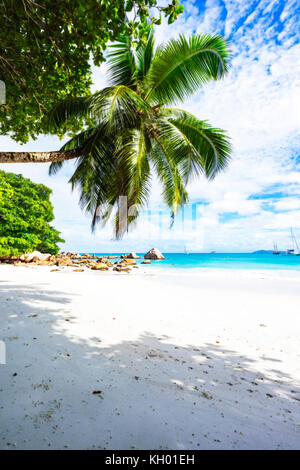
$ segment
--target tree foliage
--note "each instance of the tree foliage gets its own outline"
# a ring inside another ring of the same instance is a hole
[[[93,119],[96,123],[71,139],[61,150],[77,149],[80,154],[75,172],[69,181],[80,189],[80,205],[92,214],[92,227],[100,220],[105,222],[110,216],[112,207],[116,208],[115,224],[117,238],[124,234],[124,225],[120,225],[119,196],[127,196],[128,206],[135,206],[135,214],[129,214],[126,225],[136,219],[139,210],[147,203],[150,187],[151,174],[155,171],[162,185],[162,197],[174,216],[179,207],[188,201],[186,186],[193,175],[203,174],[211,179],[228,164],[232,152],[227,134],[189,113],[174,106],[201,88],[206,82],[223,78],[228,70],[229,51],[226,42],[221,36],[193,35],[188,38],[182,36],[154,49],[154,35],[150,33],[146,43],[135,47],[129,36],[124,36],[110,46],[108,65],[111,85],[89,97],[71,98],[57,104],[47,115],[44,124],[50,132],[56,133],[68,128],[68,123],[75,119]],[[63,162],[51,163],[50,170],[53,174],[62,166]]]
[[[35,138],[37,134],[43,132],[41,125],[41,116],[51,108],[57,101],[69,96],[88,96],[91,83],[91,57],[95,65],[99,65],[104,59],[103,53],[108,42],[114,40],[121,34],[132,37],[138,44],[144,43],[153,24],[159,24],[161,14],[166,15],[171,23],[184,10],[177,0],[173,0],[168,6],[160,7],[155,0],[37,0],[0,0],[0,79],[6,83],[6,105],[0,105],[0,134],[5,135],[9,134],[17,141],[24,143],[31,137]],[[82,126],[82,120],[74,119],[68,126],[74,132],[78,132]]]
[[[53,207],[50,200],[51,189],[41,184],[36,184],[25,178],[20,175],[0,171],[0,256],[18,255],[35,250],[48,253],[57,254],[59,250],[57,243],[65,242],[59,237],[59,232],[52,227],[49,223],[54,219],[53,212]]]

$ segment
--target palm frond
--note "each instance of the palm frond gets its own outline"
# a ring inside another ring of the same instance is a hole
[[[128,132],[122,137],[119,136],[114,155],[114,169],[109,178],[110,186],[106,188],[105,197],[105,201],[108,201],[110,206],[115,206],[114,225],[115,239],[121,239],[128,228],[137,218],[139,213],[139,209],[146,203],[150,190],[150,170],[149,161],[147,157],[145,139],[142,129]],[[106,210],[102,200],[99,200],[97,209],[94,213],[93,226],[100,221],[104,223],[108,220],[109,214]],[[125,197],[127,209],[125,214],[119,205],[121,197]]]
[[[205,121],[201,121],[191,114],[182,110],[175,109],[171,109],[168,120],[184,138],[188,140],[193,147],[195,151],[190,154],[191,160],[191,168],[198,172],[204,172],[207,178],[213,179],[217,173],[226,168],[230,160],[232,151],[230,141],[224,130],[212,127]]]
[[[43,118],[42,123],[42,127],[45,132],[53,133],[62,129],[69,120],[74,119],[81,119],[88,116],[90,108],[91,101],[91,97],[69,97],[55,105]]]
[[[212,79],[216,80],[222,78],[228,70],[228,66],[229,52],[226,41],[220,36],[200,35],[194,34],[188,39],[180,35],[179,39],[172,39],[163,47],[158,48],[155,55],[148,76],[149,90],[145,98],[152,102],[168,104],[181,101],[193,94],[204,84]]]
[[[123,129],[135,127],[140,121],[142,113],[144,115],[148,113],[150,108],[148,104],[133,90],[128,87],[123,85],[112,87],[107,87],[93,97],[91,104],[91,109],[92,113],[109,126],[111,131],[118,132]]]
[[[119,157],[122,162],[126,161],[128,166],[129,174],[129,184],[126,191],[128,198],[128,203],[131,205],[141,205],[147,201],[148,193],[148,188],[146,184],[150,171],[149,162],[147,152],[147,138],[144,131],[144,127],[142,125],[140,129],[136,129],[130,132],[127,141],[123,143],[123,146],[119,153]]]
[[[92,190],[94,184],[100,184],[103,190],[107,188],[108,184],[104,185],[103,182],[105,180],[109,181],[111,175],[115,168],[114,160],[115,144],[113,138],[103,133],[101,128],[98,131],[92,135],[86,140],[82,149],[83,156],[78,159],[78,164],[76,169],[70,180],[73,188],[79,185],[81,190],[81,201],[86,209],[91,211],[91,207],[89,199],[85,199],[85,194]]]
[[[99,126],[94,126],[96,127],[93,127],[83,131],[72,138],[63,145],[60,150],[64,150],[81,149],[84,147],[88,140],[98,132],[99,128]]]
[[[112,217],[116,238],[121,238],[130,225],[136,221],[140,210],[148,201],[150,192],[151,170],[155,170],[162,185],[163,200],[172,211],[172,221],[179,207],[189,201],[186,186],[191,175],[201,173],[211,179],[228,164],[231,152],[229,140],[224,131],[213,127],[189,113],[175,108],[166,109],[165,105],[184,100],[209,80],[222,78],[228,70],[229,52],[225,41],[221,36],[193,35],[187,39],[181,36],[154,51],[154,36],[150,32],[147,43],[135,49],[130,38],[122,37],[117,43],[110,46],[109,57],[109,77],[112,84],[90,97],[69,98],[56,105],[44,119],[44,128],[52,132],[58,131],[62,135],[71,123],[74,129],[89,126],[86,130],[77,134],[63,146],[62,150],[80,149],[80,157],[76,159],[76,168],[69,182],[79,190],[81,208],[91,214],[91,224],[93,232],[98,222],[104,224]],[[135,213],[127,213],[126,220],[122,219],[120,201],[125,195],[129,208],[134,205]],[[63,162],[51,163],[49,172],[54,175],[62,166]]]
[[[59,161],[57,162],[52,162],[49,167],[48,174],[51,176],[55,175],[62,167],[64,163],[64,161]]]
[[[98,131],[98,127],[94,127],[86,130],[76,135],[68,141],[61,147],[61,151],[67,150],[80,149],[82,150],[82,156],[87,154],[85,147],[91,136],[95,135]],[[49,167],[49,175],[55,175],[62,167],[65,161],[60,161],[58,162],[52,162]]]
[[[136,52],[136,58],[138,74],[137,76],[139,81],[143,81],[146,77],[149,70],[151,66],[154,54],[154,44],[155,44],[153,31],[151,31],[148,36],[146,44],[139,47]]]
[[[134,53],[130,36],[121,36],[117,42],[113,43],[109,46],[108,61],[109,66],[108,69],[108,77],[110,82],[112,86],[124,85],[132,89],[135,86],[137,78],[137,70]]]
[[[94,214],[100,204],[105,203],[110,196],[113,187],[114,187],[112,175],[114,175],[115,166],[114,157],[117,139],[106,133],[107,126],[100,125],[96,128],[85,132],[85,139],[80,141],[82,156],[78,160],[76,169],[70,180],[73,190],[76,186],[79,190],[80,196],[79,203],[82,209],[90,213]],[[94,215],[92,225],[93,229],[97,219]]]
[[[161,137],[155,136],[153,146],[152,144],[151,159],[152,161],[159,179],[163,187],[163,191],[162,194],[164,202],[172,209],[172,216],[174,216],[181,205],[186,203],[188,200],[188,196],[182,176],[178,167],[165,145],[165,140]]]

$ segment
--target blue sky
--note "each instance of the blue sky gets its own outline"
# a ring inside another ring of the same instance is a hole
[[[67,250],[90,251],[144,251],[155,245],[163,251],[183,251],[184,246],[201,251],[247,251],[272,248],[275,241],[282,250],[289,246],[289,228],[293,226],[300,239],[300,78],[299,3],[293,0],[283,1],[208,0],[184,2],[186,12],[171,26],[164,24],[157,28],[157,44],[181,33],[188,35],[193,32],[216,34],[223,34],[230,42],[233,56],[230,72],[223,81],[210,83],[182,106],[199,117],[227,130],[232,139],[234,154],[229,168],[212,182],[208,182],[202,177],[190,183],[189,189],[192,204],[184,210],[184,225],[180,212],[171,231],[169,227],[169,213],[162,204],[159,183],[153,178],[150,208],[144,213],[134,229],[120,242],[112,241],[111,225],[91,235],[89,218],[78,209],[78,195],[72,192],[67,182],[74,164],[69,161],[62,172],[51,178],[47,175],[48,167],[43,164],[1,165],[2,169],[21,173],[35,181],[45,183],[53,189],[52,201],[55,209],[55,225],[62,233],[67,242],[62,248]],[[7,137],[0,137],[0,150],[56,150],[62,145],[56,137],[42,136],[36,141],[20,146]],[[99,69],[93,68],[94,91],[106,85],[105,65]]]

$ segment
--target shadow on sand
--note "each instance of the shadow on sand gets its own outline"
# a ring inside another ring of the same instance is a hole
[[[145,332],[134,340],[103,347],[100,340],[101,332],[95,330],[95,336],[85,340],[78,335],[72,336],[65,322],[78,323],[69,310],[75,295],[49,290],[42,284],[34,286],[12,286],[1,282],[1,338],[7,346],[7,365],[0,367],[0,447],[24,449],[65,448],[92,449],[169,449],[276,448],[298,448],[300,436],[300,388],[293,383],[293,378],[279,369],[270,370],[270,375],[257,370],[253,360],[215,344],[194,344],[183,347],[172,342],[172,338]]]

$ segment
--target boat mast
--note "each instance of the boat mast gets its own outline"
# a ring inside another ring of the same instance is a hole
[[[293,245],[294,246],[295,246],[298,253],[300,253],[300,252],[297,240],[293,232],[292,227],[291,230],[291,234]]]

